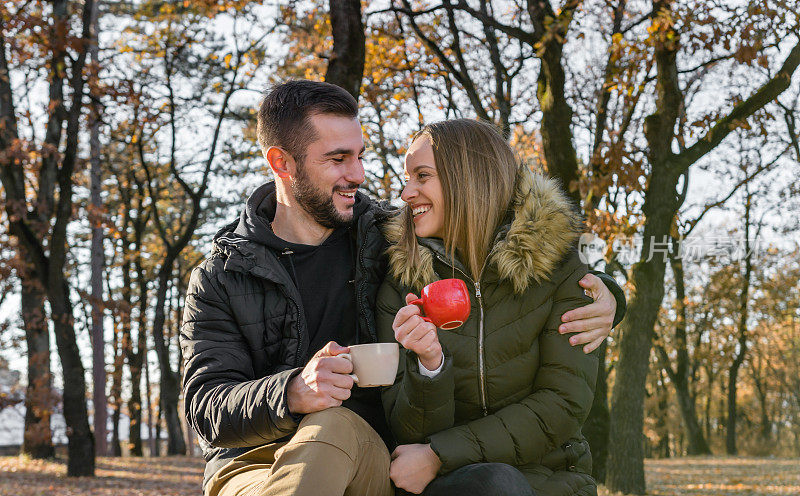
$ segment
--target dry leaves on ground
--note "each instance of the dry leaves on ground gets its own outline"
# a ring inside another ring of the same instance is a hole
[[[97,462],[96,477],[67,478],[64,460],[52,461],[30,460],[23,457],[0,457],[0,496],[38,496],[42,495],[67,496],[195,496],[201,495],[201,484],[204,465],[203,459],[188,457],[141,458],[98,458]]]
[[[85,496],[200,496],[204,464],[202,459],[187,457],[145,458],[98,458],[96,478],[66,478],[64,461],[45,461],[31,460],[21,457],[0,457],[0,496]],[[800,496],[800,459],[736,458],[694,457],[646,461],[648,496]],[[599,496],[617,496],[621,493],[611,493],[601,486]]]
[[[647,460],[645,465],[648,496],[800,496],[800,459],[745,458],[741,457],[687,457],[681,458],[658,460]],[[600,496],[618,496],[622,493],[612,493],[601,487]]]

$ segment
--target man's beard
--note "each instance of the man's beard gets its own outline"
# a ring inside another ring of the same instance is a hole
[[[345,187],[336,186],[329,196],[314,185],[311,181],[302,165],[298,164],[297,173],[293,179],[291,185],[294,197],[298,203],[317,223],[326,228],[336,228],[350,225],[353,220],[352,210],[349,215],[343,215],[337,210],[332,197],[333,193],[340,190],[350,190],[358,188],[359,184],[349,184]]]

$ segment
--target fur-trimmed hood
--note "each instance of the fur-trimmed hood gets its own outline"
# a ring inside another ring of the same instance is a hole
[[[570,251],[583,230],[583,224],[580,216],[555,180],[530,171],[527,167],[522,167],[517,175],[515,191],[512,201],[513,220],[499,230],[488,262],[497,272],[500,279],[510,282],[517,293],[523,292],[531,282],[538,283],[547,280],[557,265]],[[417,266],[410,261],[411,255],[398,244],[403,230],[403,215],[399,215],[385,224],[384,233],[391,246],[387,251],[390,275],[403,285],[417,290],[438,279],[434,267],[436,245],[425,240],[418,244],[420,262]]]

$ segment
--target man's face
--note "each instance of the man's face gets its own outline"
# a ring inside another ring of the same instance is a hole
[[[361,126],[357,119],[327,114],[317,114],[309,118],[317,133],[317,139],[307,145],[304,163],[298,165],[291,184],[293,195],[298,203],[316,222],[325,227],[332,228],[347,225],[352,222],[356,190],[366,177],[362,163],[364,148]]]

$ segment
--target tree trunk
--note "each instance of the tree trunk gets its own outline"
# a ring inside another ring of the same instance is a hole
[[[188,421],[184,415],[180,415],[183,428],[185,429],[187,442],[187,454],[192,457],[196,456],[195,449],[195,438],[193,428],[189,425]]]
[[[137,352],[133,354],[128,363],[130,374],[131,388],[131,392],[128,404],[129,418],[130,416],[129,438],[130,456],[143,456],[142,435],[141,429],[142,425],[142,400],[141,396],[142,366],[142,359],[144,352],[144,345],[141,341],[145,329],[139,328],[138,333],[142,336],[137,336]]]
[[[89,425],[86,398],[85,372],[78,348],[74,326],[73,309],[65,268],[69,244],[67,229],[73,214],[73,174],[76,163],[81,112],[85,81],[82,73],[87,53],[84,48],[78,51],[73,64],[69,85],[74,93],[71,107],[67,113],[63,152],[58,168],[54,162],[42,163],[42,167],[57,181],[58,195],[56,200],[54,186],[44,189],[40,184],[40,193],[46,204],[54,204],[54,210],[46,209],[48,220],[55,213],[55,221],[52,225],[48,242],[49,251],[45,283],[59,356],[61,361],[64,386],[63,397],[63,412],[67,427],[68,447],[67,476],[93,476],[95,467],[95,450],[94,437]],[[93,0],[86,0],[83,7],[82,20],[83,26],[82,39],[89,41],[92,37],[91,18],[94,4]],[[54,14],[59,24],[67,22],[67,2],[59,0],[54,3]],[[58,77],[52,77],[53,85],[63,85]],[[59,39],[60,47],[66,50],[66,42]],[[53,102],[52,97],[50,102],[62,107],[63,101]],[[66,36],[65,30],[58,36]],[[53,119],[47,122],[55,126]],[[49,159],[58,159],[58,154]],[[56,134],[60,136],[60,128]],[[61,69],[53,68],[56,72]]]
[[[129,409],[131,420],[130,440],[131,446],[131,456],[143,456],[143,452],[141,432],[142,418],[142,405],[141,390],[142,370],[146,355],[146,336],[147,284],[141,259],[141,236],[137,235],[135,248],[137,255],[136,265],[137,275],[137,284],[139,288],[139,295],[138,299],[139,309],[137,321],[137,338],[136,351],[130,355],[128,361],[131,378],[131,394],[129,404]],[[148,415],[150,410],[149,379],[149,374],[146,383],[147,391],[146,395]],[[148,418],[148,438],[152,440],[152,434],[150,430],[150,422]]]
[[[747,324],[749,304],[748,305],[752,271],[752,253],[749,236],[751,226],[750,219],[752,203],[752,197],[748,188],[745,203],[745,213],[744,217],[745,227],[745,266],[740,297],[740,313],[738,327],[738,349],[735,357],[729,369],[728,392],[728,422],[726,436],[726,451],[728,455],[737,455],[736,436],[737,410],[736,404],[738,373],[747,353]]]
[[[154,456],[161,456],[161,419],[163,415],[163,399],[159,398],[155,419],[154,452]]]
[[[727,405],[726,445],[726,453],[729,455],[737,455],[738,453],[736,442],[737,408],[736,402],[737,394],[738,371],[744,357],[744,353],[740,351],[732,363],[728,372]],[[744,345],[740,342],[740,350]]]
[[[129,317],[124,310],[120,314],[120,325],[122,332],[118,334],[116,325],[115,325],[112,345],[114,354],[112,377],[112,382],[110,392],[110,401],[112,405],[112,437],[110,449],[108,449],[107,455],[117,457],[122,456],[119,427],[123,402],[122,397],[122,383],[125,349],[128,344],[128,338],[125,330],[125,326],[130,324],[125,322]]]
[[[113,398],[114,402],[112,410],[112,433],[111,448],[106,456],[121,457],[122,455],[120,436],[120,430],[121,410],[122,402],[117,400],[116,398]]]
[[[63,404],[68,440],[68,453],[67,476],[93,476],[95,469],[95,447],[93,434],[89,426],[86,399],[85,373],[78,348],[74,326],[73,311],[69,287],[65,272],[65,265],[70,245],[66,230],[73,216],[73,175],[77,159],[81,112],[85,81],[82,73],[87,53],[84,48],[77,52],[69,85],[74,93],[71,107],[67,115],[66,126],[64,133],[65,145],[59,168],[53,170],[58,186],[58,196],[55,205],[55,217],[48,245],[49,251],[46,286],[58,351],[61,361],[64,386]],[[94,7],[94,0],[85,0],[82,17],[83,29],[82,38],[88,42],[92,37],[91,19]],[[54,8],[65,21],[66,2],[58,0]],[[54,191],[45,191],[55,201]],[[66,42],[63,46],[66,51]]]
[[[605,139],[604,134],[607,126],[608,114],[608,108],[612,93],[613,79],[615,75],[618,60],[615,54],[615,35],[622,34],[622,22],[625,16],[625,8],[628,0],[618,0],[613,9],[613,18],[612,27],[602,85],[599,89],[599,95],[597,109],[595,113],[595,128],[593,134],[592,154],[590,160],[591,168],[597,182],[604,173],[600,153],[601,147]],[[590,201],[592,208],[597,208],[602,195],[594,195]]]
[[[612,395],[607,482],[610,489],[624,493],[645,494],[645,487],[642,442],[644,412],[643,408],[645,387],[654,327],[664,294],[665,259],[663,253],[651,252],[657,248],[654,243],[666,243],[673,219],[679,206],[674,192],[678,178],[668,163],[654,164],[652,176],[647,189],[643,209],[646,216],[641,259],[633,268],[632,280],[635,288],[625,319],[621,324],[620,357],[617,363],[616,377]]]
[[[710,455],[711,451],[699,422],[697,415],[694,397],[689,392],[685,385],[674,384],[682,417],[684,424],[688,444],[687,449],[687,455]]]
[[[150,451],[150,456],[159,456],[158,445],[156,434],[156,428],[155,424],[158,420],[153,418],[153,408],[151,390],[151,384],[149,370],[149,362],[145,351],[143,359],[145,376],[145,391],[147,414],[149,447]]]
[[[578,163],[571,128],[573,112],[565,96],[565,75],[562,63],[563,44],[556,36],[544,43],[544,50],[542,55],[537,87],[537,95],[542,111],[541,132],[543,150],[549,173],[560,180],[565,190],[576,206],[580,204],[580,193],[577,188],[573,188],[573,183],[578,177]]]
[[[365,42],[366,38],[361,15],[361,0],[329,0],[330,19],[333,37],[333,51],[330,57],[325,77],[326,82],[340,86],[349,92],[358,101],[363,76],[365,61]]]
[[[39,458],[52,456],[53,452],[50,419],[52,395],[49,359],[49,332],[45,321],[44,300],[46,293],[45,281],[47,268],[46,257],[41,245],[42,229],[35,219],[28,223],[24,222],[31,216],[27,206],[27,196],[26,175],[23,163],[14,152],[21,142],[17,126],[17,115],[11,83],[12,79],[6,56],[6,42],[4,30],[0,29],[0,184],[4,193],[3,205],[8,223],[8,233],[18,239],[17,258],[19,262],[18,273],[21,283],[21,312],[26,334],[28,357],[28,383],[25,402],[26,412],[22,451]],[[51,92],[57,92],[59,77],[51,85]],[[50,120],[56,120],[56,116],[49,114]]]
[[[762,425],[760,433],[761,439],[765,445],[769,445],[771,442],[771,426],[772,424],[768,415],[765,402],[761,404],[761,425]]]
[[[119,325],[114,327],[114,346],[115,354],[112,387],[112,393],[114,408],[114,439],[112,448],[115,455],[121,452],[121,446],[118,433],[119,414],[123,402],[121,392],[121,387],[123,376],[123,370],[126,358],[129,359],[133,356],[131,335],[132,319],[131,312],[132,308],[131,295],[132,288],[131,275],[132,266],[128,246],[128,233],[130,225],[130,211],[133,207],[130,201],[130,195],[121,186],[120,191],[123,202],[130,206],[124,210],[122,228],[118,231],[122,234],[121,253],[122,261],[121,265],[122,275],[121,301],[117,308]],[[131,451],[130,442],[135,435],[133,431],[139,427],[132,419],[132,413],[129,408],[129,452]]]
[[[58,351],[60,357],[64,387],[63,396],[63,413],[67,427],[68,447],[67,472],[69,476],[94,476],[95,460],[95,451],[94,436],[89,426],[86,400],[85,371],[81,361],[74,330],[73,309],[69,296],[69,288],[61,270],[51,272],[48,288],[48,295]]]
[[[662,372],[660,368],[657,373],[655,388],[655,393],[658,398],[658,412],[656,412],[656,418],[655,429],[659,437],[658,444],[656,448],[657,457],[662,458],[670,458],[670,438],[668,422],[669,404],[668,392]]]
[[[612,397],[609,470],[607,479],[610,490],[643,495],[646,491],[642,448],[644,384],[648,367],[654,327],[664,293],[665,258],[654,243],[667,243],[673,219],[684,200],[676,191],[680,177],[698,160],[721,143],[727,135],[748,117],[762,108],[788,88],[792,75],[800,63],[800,42],[795,45],[779,71],[747,99],[737,104],[725,117],[718,119],[712,127],[691,146],[677,154],[672,151],[683,96],[678,81],[677,54],[681,46],[679,33],[674,29],[673,0],[654,0],[652,17],[658,33],[654,46],[654,56],[656,63],[656,92],[655,111],[645,119],[644,132],[648,145],[647,158],[652,171],[648,180],[642,212],[645,218],[641,259],[634,267],[632,280],[635,289],[621,333],[620,354]]]
[[[647,186],[642,210],[645,217],[642,248],[639,262],[634,265],[632,272],[634,290],[625,319],[621,325],[620,353],[612,397],[610,439],[609,472],[607,478],[610,489],[625,493],[646,494],[641,440],[643,431],[645,382],[647,374],[655,324],[664,294],[664,281],[670,231],[675,216],[682,202],[676,191],[681,173],[680,166],[671,150],[674,125],[677,119],[680,97],[676,66],[677,44],[661,46],[656,52],[658,70],[656,111],[645,120],[645,135],[649,144],[648,157],[652,170]]]
[[[103,268],[104,262],[101,189],[102,185],[102,177],[100,161],[100,141],[99,137],[100,107],[96,98],[92,98],[90,117],[90,157],[91,169],[90,178],[91,202],[89,220],[92,230],[91,253],[91,296],[93,367],[93,390],[95,441],[96,454],[103,457],[108,453],[107,440],[107,410],[105,358],[104,351],[105,347],[103,323]],[[91,40],[89,50],[92,63],[96,69],[99,64],[99,49],[96,35],[98,23],[98,2],[95,1],[91,16],[94,35]]]
[[[726,386],[727,384],[724,379],[724,377],[720,377],[720,391],[718,407],[719,415],[719,421],[717,431],[718,435],[723,436],[725,435],[725,433],[728,421],[726,413],[727,413],[726,406],[727,390]],[[723,370],[720,370],[721,375]]]
[[[19,275],[22,287],[21,294],[21,312],[26,335],[27,353],[27,385],[25,399],[25,413],[23,442],[21,453],[35,459],[51,458],[55,456],[50,423],[54,400],[50,367],[50,340],[48,327],[46,322],[44,305],[45,293],[38,278],[31,274],[33,268],[28,266],[21,269]],[[20,250],[19,254],[20,265],[29,266],[24,250]]]
[[[768,408],[768,387],[763,378],[763,360],[766,360],[762,355],[763,349],[761,353],[755,353],[758,357],[758,367],[751,362],[751,368],[752,376],[759,403],[760,409],[761,425],[760,434],[761,440],[764,446],[768,446],[771,442],[771,433],[772,421],[770,420]]]
[[[140,158],[141,164],[147,176],[147,184],[151,199],[151,210],[161,239],[167,251],[159,269],[155,311],[152,331],[155,349],[158,357],[160,369],[160,405],[163,409],[168,431],[168,455],[185,454],[186,447],[178,413],[179,385],[178,374],[171,370],[169,346],[164,336],[166,314],[167,291],[176,261],[182,251],[190,242],[199,222],[201,211],[201,202],[208,188],[208,180],[215,154],[217,143],[229,101],[236,87],[236,74],[235,70],[220,107],[213,137],[199,188],[195,191],[183,180],[177,170],[176,163],[175,99],[171,77],[173,69],[172,60],[166,57],[166,74],[169,102],[171,137],[170,169],[174,178],[191,201],[191,209],[189,218],[182,227],[176,240],[170,241],[167,230],[159,216],[158,207],[158,195],[153,186],[152,178],[144,156],[142,145],[139,141]]]
[[[146,353],[147,309],[148,293],[146,276],[142,260],[142,242],[143,234],[149,215],[149,210],[142,208],[145,192],[142,184],[137,181],[136,197],[137,201],[137,217],[134,223],[134,245],[133,252],[135,256],[136,284],[138,288],[138,297],[137,334],[135,351],[133,347],[133,340],[129,343],[127,359],[131,380],[131,393],[128,407],[130,419],[129,440],[131,456],[143,456],[142,435],[141,431],[142,423],[142,399],[141,395],[142,369]],[[132,292],[133,284],[131,278],[131,255],[123,243],[123,258],[125,262],[123,269],[124,280],[127,290],[123,292],[124,303],[131,313],[133,309]],[[130,173],[131,184],[135,181],[135,176]],[[149,392],[147,407],[149,410]],[[149,430],[147,438],[151,438]],[[149,388],[149,378],[146,386]]]
[[[592,475],[598,483],[604,483],[606,478],[606,465],[608,454],[609,421],[608,398],[608,389],[606,363],[607,351],[607,343],[605,340],[598,349],[599,368],[593,404],[588,417],[583,427],[583,432],[589,443],[592,455]]]
[[[710,439],[711,435],[711,411],[713,392],[713,380],[707,377],[708,381],[707,396],[705,406],[705,416],[704,421],[705,435],[706,439]]]
[[[185,454],[186,448],[180,420],[178,413],[178,403],[180,386],[177,374],[173,372],[170,360],[168,342],[164,336],[164,330],[166,318],[167,292],[174,263],[176,257],[168,254],[159,273],[155,312],[153,327],[153,333],[155,348],[159,360],[160,376],[160,406],[163,410],[168,435],[167,454],[172,455]]]
[[[710,449],[701,429],[697,415],[695,399],[689,388],[689,358],[687,344],[687,316],[685,286],[685,277],[683,263],[678,250],[673,250],[670,261],[676,283],[676,299],[677,321],[675,325],[675,345],[677,349],[677,363],[674,372],[669,367],[667,371],[675,389],[688,443],[687,455],[711,455]],[[678,240],[673,239],[673,244]]]

